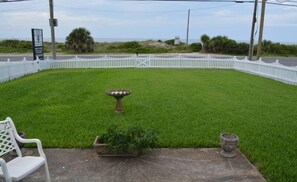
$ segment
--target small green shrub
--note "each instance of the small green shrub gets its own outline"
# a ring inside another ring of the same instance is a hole
[[[169,45],[174,45],[174,39],[169,39],[171,40],[166,40],[165,43]]]
[[[137,49],[136,51],[139,53],[166,53],[168,52],[166,48],[158,47],[146,46],[148,47],[142,47]]]
[[[138,151],[141,153],[145,153],[155,146],[156,146],[157,140],[157,133],[155,129],[150,128],[146,130],[138,126],[131,126],[126,130],[122,130],[117,127],[118,126],[113,125],[112,126],[108,128],[107,132],[100,136],[100,142],[107,144],[111,152],[118,154],[119,153],[125,153],[129,152]]]
[[[125,42],[123,43],[118,47],[128,49],[134,49],[142,47],[141,46],[138,42],[134,41],[130,41],[132,42]]]
[[[190,47],[193,52],[198,52],[202,50],[202,44],[200,43],[194,43],[190,44]]]
[[[4,53],[19,52],[21,53],[28,52],[32,51],[32,42],[30,41],[16,40],[12,39],[14,40],[4,40],[0,41],[0,52]]]

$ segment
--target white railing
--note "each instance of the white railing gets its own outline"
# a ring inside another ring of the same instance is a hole
[[[290,67],[279,64],[277,60],[275,63],[265,63],[260,60],[256,61],[250,61],[246,58],[242,60],[235,58],[237,57],[229,58],[215,58],[210,56],[202,57],[179,56],[147,56],[143,57],[131,56],[125,56],[119,57],[105,56],[89,59],[75,57],[71,59],[57,60],[51,60],[47,58],[46,60],[28,61],[25,60],[17,62],[13,62],[9,61],[0,63],[0,82],[2,82],[17,78],[25,75],[37,72],[39,70],[73,68],[193,68],[216,69],[233,69],[270,78],[292,84],[297,85],[297,67]]]
[[[148,67],[153,68],[206,68],[215,69],[232,69],[233,67],[233,58],[221,59],[214,58],[210,56],[204,57],[189,57],[178,55],[180,56],[172,57],[153,57],[143,58],[148,60]]]
[[[161,57],[153,56],[139,57],[135,56],[123,57],[111,57],[107,56],[96,58],[88,59],[76,57],[71,59],[58,60],[52,61],[48,60],[50,69],[75,68],[205,68],[228,69],[232,69],[233,67],[234,58],[218,59],[210,56],[204,57],[187,57],[179,55],[172,57],[173,56],[167,57],[163,56]]]
[[[25,57],[22,61],[12,62],[8,59],[7,62],[0,62],[0,83],[3,82],[15,79],[26,75],[38,72],[40,68],[39,63],[38,61],[27,61]]]
[[[89,59],[81,58],[77,57],[71,59],[57,60],[52,61],[50,60],[46,60],[46,61],[49,65],[49,69],[53,69],[72,68],[128,68],[135,67],[135,57],[110,57],[106,56],[102,57]]]
[[[266,63],[260,60],[256,61],[250,61],[246,58],[242,60],[238,60],[234,61],[234,69],[236,70],[245,72],[265,77],[273,79],[287,83],[297,85],[297,67],[293,67],[285,66],[281,64],[280,65],[277,59],[275,63]]]

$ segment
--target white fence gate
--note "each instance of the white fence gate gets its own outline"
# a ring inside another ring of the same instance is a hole
[[[135,67],[140,68],[149,68],[150,66],[150,57],[146,57],[142,58],[141,57],[137,57],[136,60],[136,62]]]

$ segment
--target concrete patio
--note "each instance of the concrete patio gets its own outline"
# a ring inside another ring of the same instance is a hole
[[[253,165],[247,160],[243,154],[237,151],[237,156],[233,158],[227,159],[223,157],[219,154],[220,150],[215,148],[203,149],[190,149],[155,149],[148,155],[137,157],[100,157],[91,149],[44,149],[47,156],[52,181],[73,182],[85,182],[83,181],[93,182],[97,181],[104,182],[161,182],[215,181],[230,181],[259,182],[266,181]],[[37,182],[44,181],[44,168],[43,167],[21,181],[25,182]],[[25,149],[25,155],[37,152],[29,149]]]

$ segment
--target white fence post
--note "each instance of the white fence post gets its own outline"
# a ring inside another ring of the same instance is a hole
[[[24,72],[27,73],[26,64],[26,58],[24,57],[22,61],[23,61]]]
[[[135,69],[136,68],[139,60],[139,57],[135,55],[134,58],[135,56],[134,64]]]
[[[8,66],[8,80],[11,80],[12,79],[11,70],[11,65],[9,57],[7,60]]]
[[[179,67],[180,69],[181,67],[181,54],[178,54]]]

